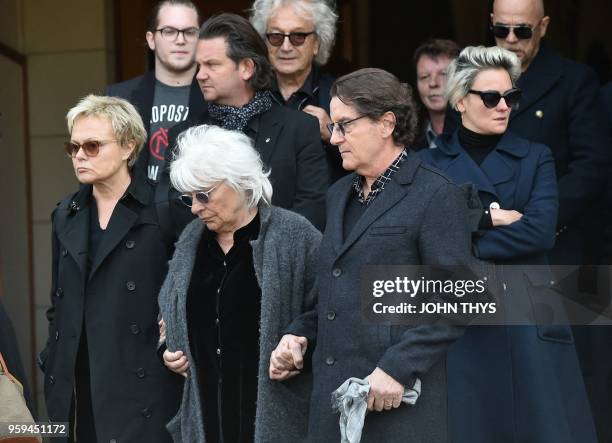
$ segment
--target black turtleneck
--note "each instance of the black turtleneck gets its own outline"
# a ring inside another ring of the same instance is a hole
[[[480,165],[488,155],[495,147],[497,145],[503,134],[499,134],[487,135],[474,132],[468,129],[462,124],[459,125],[458,136],[460,144],[477,165]]]

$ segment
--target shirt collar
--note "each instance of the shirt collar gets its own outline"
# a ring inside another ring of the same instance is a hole
[[[400,168],[402,163],[408,155],[405,147],[400,154],[395,159],[392,163],[374,182],[367,197],[364,197],[363,188],[363,183],[365,182],[365,178],[360,175],[356,175],[353,180],[352,184],[360,203],[367,206],[383,191],[386,185]]]

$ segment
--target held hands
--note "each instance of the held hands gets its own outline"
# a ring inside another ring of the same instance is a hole
[[[163,358],[165,366],[170,370],[186,378],[189,376],[187,372],[189,365],[187,358],[182,351],[170,352],[167,348],[163,354]]]
[[[493,226],[506,226],[518,221],[522,218],[523,214],[515,210],[491,209],[490,212]]]
[[[306,351],[308,345],[308,341],[306,337],[300,337],[288,334],[282,337],[276,348],[272,353],[270,358],[269,375],[270,379],[280,381],[286,380],[299,374],[299,370],[303,368],[303,356]]]
[[[326,111],[322,108],[310,105],[308,105],[302,110],[305,112],[317,118],[319,122],[320,132],[321,137],[324,142],[329,142],[331,135],[326,125],[332,122],[329,116]]]
[[[159,342],[160,344],[166,341],[166,326],[164,321],[162,317],[158,323],[159,329],[159,336],[160,334]]]
[[[367,400],[368,411],[376,410],[377,411],[388,410],[399,407],[404,393],[404,386],[402,385],[378,367],[376,367],[372,373],[366,377],[370,385],[370,389]]]

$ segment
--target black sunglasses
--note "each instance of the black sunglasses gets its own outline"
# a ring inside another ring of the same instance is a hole
[[[490,108],[495,108],[503,97],[507,106],[513,108],[520,100],[522,95],[522,91],[517,88],[513,88],[501,94],[497,91],[481,91],[471,90],[467,91],[472,94],[479,95],[482,100],[485,107]]]
[[[209,194],[219,185],[213,187],[207,191],[199,191],[194,193],[197,201],[202,204],[208,204],[210,200]],[[182,203],[191,208],[193,205],[193,199],[191,194],[183,194],[178,197]]]
[[[337,127],[340,132],[344,137],[346,133],[346,131],[345,127],[349,124],[354,122],[364,117],[366,117],[366,115],[362,115],[360,116],[349,120],[332,123],[328,123],[326,126],[329,131],[331,135],[333,135],[334,129]]]
[[[510,26],[506,25],[501,25],[497,24],[495,25],[491,25],[490,29],[494,36],[494,37],[504,39],[508,36],[511,30],[513,31],[515,36],[519,39],[523,39],[524,40],[532,38],[533,34],[533,28],[527,25]]]
[[[290,43],[294,46],[300,46],[304,44],[307,37],[316,32],[312,31],[310,32],[300,32],[282,33],[276,32],[270,33],[266,33],[266,37],[268,41],[272,46],[279,47],[283,45],[285,38],[289,38]]]
[[[81,144],[74,142],[70,141],[64,142],[64,148],[66,153],[68,157],[73,158],[77,155],[78,151],[82,148],[85,154],[89,157],[94,157],[98,155],[100,147],[101,146],[118,141],[116,140],[99,141],[97,140],[88,140]]]

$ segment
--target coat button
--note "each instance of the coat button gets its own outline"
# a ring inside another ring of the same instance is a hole
[[[62,249],[61,254],[63,257],[67,256],[68,252],[67,249],[63,248],[65,249]]]
[[[135,241],[131,240],[127,240],[125,243],[126,248],[129,249],[133,249],[135,245]]]
[[[53,375],[50,375],[49,377],[49,381],[51,384],[55,384],[55,379]]]
[[[137,324],[132,324],[130,327],[131,333],[134,335],[138,335],[140,333],[140,329]]]
[[[136,287],[136,286],[135,282],[131,281],[128,281],[126,284],[127,289],[130,291],[134,291]]]
[[[143,368],[138,368],[136,372],[137,377],[141,379],[143,379],[145,377],[146,373],[145,369]]]
[[[113,438],[113,439],[110,440],[109,443],[117,443],[117,440]]]
[[[59,339],[59,331],[56,331],[55,336],[56,341],[60,340]]]
[[[331,356],[328,356],[325,361],[327,365],[331,366],[334,365],[335,361],[335,358]]]
[[[334,311],[329,311],[327,314],[327,319],[331,321],[335,319],[336,315]]]
[[[148,408],[144,408],[141,412],[144,418],[150,419],[152,416],[152,411]]]
[[[55,293],[56,297],[61,298],[63,294],[63,292],[64,292],[62,288],[57,288]]]
[[[218,348],[216,349],[216,353],[219,357],[220,356],[222,351],[220,350],[222,349]]]
[[[332,272],[332,275],[337,278],[338,277],[342,274],[342,270],[339,268],[334,268]]]

